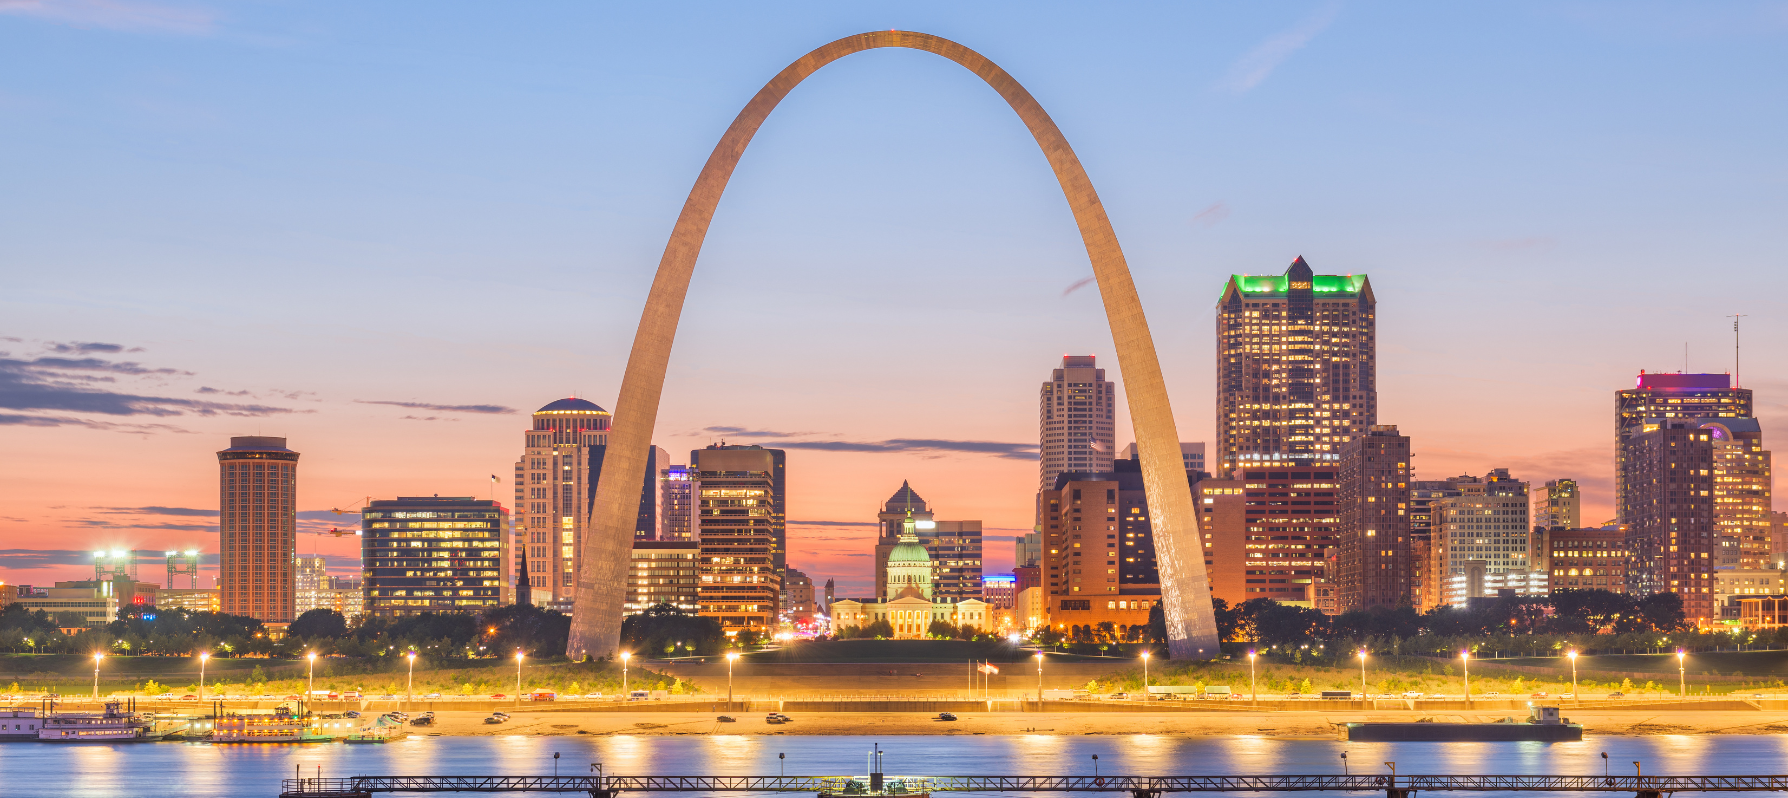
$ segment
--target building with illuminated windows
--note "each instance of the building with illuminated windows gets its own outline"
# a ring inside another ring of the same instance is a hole
[[[1233,604],[1256,598],[1270,598],[1281,603],[1318,608],[1316,585],[1327,581],[1327,552],[1336,545],[1342,519],[1337,497],[1339,486],[1338,463],[1294,466],[1282,462],[1272,467],[1253,466],[1234,470],[1230,478],[1204,478],[1193,485],[1193,496],[1200,515],[1199,531],[1205,545],[1205,560],[1214,595]]]
[[[1628,559],[1626,529],[1616,525],[1598,528],[1555,529],[1546,534],[1551,590],[1605,590],[1616,593],[1625,593]]]
[[[1118,630],[1148,622],[1149,611],[1161,594],[1150,516],[1139,461],[1116,460],[1112,471],[1089,473],[1069,471],[1058,475],[1056,487],[1042,493],[1044,555],[1043,572],[1049,624],[1064,633],[1109,622]]]
[[[699,578],[697,570],[698,544],[692,541],[637,541],[633,544],[625,611],[629,614],[638,614],[660,604],[667,604],[687,614],[697,614],[699,610]]]
[[[1547,575],[1530,526],[1531,511],[1529,483],[1512,478],[1507,468],[1493,470],[1481,480],[1465,477],[1450,480],[1459,490],[1459,495],[1435,499],[1430,506],[1433,520],[1433,577],[1443,592],[1441,601],[1463,607],[1468,598],[1484,597],[1483,589],[1517,588],[1521,595],[1537,594],[1533,585],[1545,586]],[[1460,579],[1473,568],[1483,570],[1482,578]]]
[[[694,494],[695,482],[693,471],[686,465],[671,465],[660,470],[660,503],[661,519],[658,541],[693,543],[698,540]]]
[[[1342,444],[1376,424],[1375,340],[1375,297],[1366,275],[1315,275],[1301,256],[1280,276],[1231,275],[1217,304],[1217,473],[1225,473],[1234,468],[1305,465],[1337,461]]]
[[[463,612],[476,614],[512,601],[505,580],[508,510],[497,502],[466,497],[433,496],[376,500],[362,510],[362,559],[365,612],[372,617],[391,618],[425,613]]]
[[[1577,481],[1572,479],[1549,480],[1535,495],[1533,525],[1540,530],[1581,528],[1581,492]]]
[[[933,591],[933,568],[928,551],[919,538],[914,518],[903,517],[901,531],[887,561],[887,594],[873,599],[843,599],[830,602],[832,628],[846,634],[881,621],[887,621],[895,639],[920,639],[930,636],[932,623],[938,622],[985,631],[995,628],[992,608],[979,598],[959,599],[936,596]]]
[[[1754,416],[1751,390],[1733,387],[1730,374],[1648,373],[1640,371],[1634,388],[1618,390],[1616,394],[1616,481],[1615,490],[1617,521],[1630,522],[1628,516],[1650,500],[1645,494],[1644,483],[1630,483],[1628,470],[1639,466],[1629,465],[1628,444],[1633,436],[1643,431],[1646,419],[1725,418],[1750,418]]]
[[[696,471],[699,548],[698,570],[700,615],[717,618],[727,631],[752,629],[761,633],[771,631],[779,619],[782,572],[786,566],[785,451],[754,446],[728,445],[721,443],[691,452],[691,467]]]
[[[1716,531],[1736,552],[1736,568],[1749,570],[1775,567],[1771,546],[1772,522],[1771,453],[1764,449],[1760,424],[1755,418],[1701,419],[1700,427],[1709,431],[1713,450],[1713,491]]]
[[[1409,510],[1411,442],[1393,425],[1375,425],[1341,447],[1340,476],[1337,494],[1342,520],[1337,538],[1336,570],[1333,576],[1338,612],[1379,607],[1394,608],[1410,600],[1411,559]]]
[[[1105,378],[1105,370],[1096,367],[1096,356],[1063,356],[1061,366],[1053,370],[1051,379],[1042,384],[1039,395],[1039,492],[1054,488],[1058,474],[1067,471],[1092,473],[1109,471],[1116,454],[1115,431],[1116,386]]]
[[[1622,467],[1626,474],[1624,519],[1628,529],[1628,547],[1634,558],[1628,573],[1629,592],[1640,596],[1672,591],[1681,597],[1686,620],[1703,626],[1716,622],[1721,616],[1713,595],[1713,578],[1720,547],[1715,515],[1712,432],[1693,417],[1645,420],[1624,443]]]
[[[512,586],[520,583],[521,568],[527,567],[531,604],[567,608],[575,598],[577,574],[581,572],[584,536],[601,471],[612,415],[594,403],[576,397],[552,401],[532,414],[531,427],[525,434],[524,452],[514,467],[514,541],[518,556],[509,579]],[[659,469],[669,463],[665,451],[655,446],[648,448],[647,465],[640,488],[640,506],[635,532],[636,541],[658,538]]]
[[[217,453],[220,471],[220,582],[222,612],[252,617],[267,623],[290,623],[295,617],[296,508],[296,467],[300,454],[287,448],[285,437],[244,436],[231,438],[231,446]]]

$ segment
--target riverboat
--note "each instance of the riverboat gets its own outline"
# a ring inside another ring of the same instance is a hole
[[[331,742],[334,738],[319,730],[304,718],[291,713],[276,710],[273,714],[232,714],[218,718],[209,739],[213,743],[227,744],[242,743],[298,743]]]
[[[38,710],[30,709],[8,709],[0,711],[0,741],[35,741],[39,739],[38,735],[39,727],[42,721]]]
[[[1559,716],[1559,707],[1530,706],[1529,718],[1524,721],[1509,718],[1487,723],[1452,722],[1427,719],[1415,722],[1361,722],[1341,724],[1342,739],[1352,741],[1387,742],[1496,742],[1519,741],[1555,742],[1578,741],[1583,740],[1583,727]]]
[[[36,740],[52,742],[134,742],[159,740],[162,736],[156,731],[154,722],[148,713],[138,713],[117,700],[104,703],[104,711],[99,713],[62,713],[46,711],[41,719]]]

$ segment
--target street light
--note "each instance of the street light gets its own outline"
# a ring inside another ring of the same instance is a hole
[[[516,653],[515,658],[517,665],[517,670],[515,694],[515,706],[519,708],[520,698],[522,690],[522,665],[524,658],[524,652],[519,648]]]
[[[1257,652],[1251,649],[1248,653],[1248,657],[1250,668],[1251,702],[1257,704],[1258,699],[1255,673]]]
[[[1151,652],[1145,649],[1141,654],[1144,670],[1144,687],[1143,698],[1146,702],[1148,693],[1149,674],[1148,669]]]
[[[413,700],[413,674],[414,662],[416,658],[416,653],[412,651],[407,653],[408,667],[408,673],[406,689],[405,709],[411,708]]]
[[[1362,699],[1368,699],[1366,670],[1367,652],[1363,647],[1358,653],[1358,657],[1360,661],[1362,690],[1361,691]]]
[[[1581,701],[1577,697],[1577,678],[1576,661],[1578,654],[1575,650],[1568,651],[1566,655],[1570,662],[1572,673],[1572,697],[1574,701]]]
[[[305,698],[307,702],[311,699],[314,694],[314,665],[318,655],[314,651],[307,653],[308,664],[307,679],[308,684]]]
[[[733,690],[733,664],[740,656],[738,652],[734,651],[730,651],[725,654],[728,666],[728,703],[730,709],[734,699]]]
[[[1040,650],[1035,656],[1037,662],[1038,684],[1038,694],[1039,710],[1041,708],[1043,685],[1043,666],[1044,654]]]
[[[1686,701],[1686,666],[1685,662],[1686,652],[1680,648],[1676,651],[1679,662],[1679,683],[1680,697]]]
[[[1469,677],[1469,649],[1461,651],[1464,686],[1464,696],[1469,709],[1470,706]]]
[[[94,653],[94,660],[95,664],[94,669],[94,680],[93,697],[96,701],[99,698],[98,687],[100,664],[105,655],[102,653]]]
[[[623,699],[625,699],[628,693],[628,663],[631,656],[631,652],[622,652],[620,656],[623,666],[623,689],[622,691]]]
[[[199,684],[199,700],[204,702],[204,681],[205,667],[210,655],[208,652],[200,652],[199,657],[201,665],[201,670]]]

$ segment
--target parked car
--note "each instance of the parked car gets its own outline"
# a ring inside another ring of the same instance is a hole
[[[358,711],[348,711],[341,714],[346,718],[360,718],[362,713]]]
[[[1535,693],[1530,694],[1530,698],[1545,698],[1549,697],[1549,693],[1544,691],[1534,692]]]
[[[1572,693],[1565,693],[1558,696],[1562,699],[1574,699],[1576,694]]]
[[[730,716],[722,715],[717,717],[717,722],[724,722],[728,723],[732,722],[736,722],[736,719]]]
[[[1419,699],[1424,697],[1424,693],[1417,691],[1407,691],[1401,695],[1406,699]]]
[[[1485,697],[1497,697],[1501,694],[1497,691],[1489,691],[1481,694]]]
[[[191,694],[184,695],[178,700],[185,701],[198,701],[198,696]],[[9,698],[7,697],[0,697],[1,698]]]
[[[785,723],[792,722],[792,718],[780,712],[772,712],[767,715],[766,721],[773,723]]]
[[[505,722],[505,718],[494,715],[484,718],[483,722],[486,724],[500,724]]]
[[[425,700],[438,700],[442,699],[442,694],[438,693],[429,693],[424,696]]]
[[[426,712],[410,721],[410,725],[419,726],[433,725],[435,722],[435,712]]]
[[[502,718],[505,721],[510,719],[510,714],[505,712],[500,711],[496,711],[492,713],[493,716]]]
[[[496,693],[498,694],[493,694],[489,697],[494,700],[505,700],[509,698],[506,694],[500,693]]]
[[[1613,699],[1620,698],[1624,698],[1624,692],[1616,691],[1608,694],[1607,698]]]
[[[941,712],[934,718],[938,721],[956,721],[958,720],[957,716],[949,712]]]

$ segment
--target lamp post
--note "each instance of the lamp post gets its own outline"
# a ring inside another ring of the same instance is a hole
[[[307,652],[308,663],[307,678],[307,692],[305,698],[307,702],[314,696],[314,665],[318,655],[314,652]]]
[[[1366,668],[1367,652],[1363,647],[1358,653],[1361,669],[1361,680],[1362,688],[1361,693],[1362,699],[1368,699]]]
[[[622,694],[623,700],[628,696],[628,664],[631,656],[631,652],[622,652],[620,656],[623,666],[623,687]]]
[[[1686,701],[1686,665],[1685,661],[1686,653],[1684,650],[1679,648],[1676,653],[1679,661],[1679,683],[1680,697]]]
[[[1257,704],[1258,700],[1256,676],[1256,660],[1257,652],[1254,650],[1249,650],[1248,655],[1250,670],[1251,698],[1251,704]]]
[[[1462,651],[1461,655],[1463,672],[1464,690],[1464,697],[1469,709],[1470,705],[1469,678],[1469,649]]]
[[[407,653],[408,667],[408,672],[406,688],[405,709],[410,709],[413,701],[413,671],[416,652],[412,651]]]
[[[1144,685],[1143,700],[1147,701],[1149,678],[1149,673],[1148,669],[1151,652],[1145,649],[1141,654],[1144,670]]]
[[[1572,675],[1572,697],[1574,701],[1580,702],[1577,696],[1577,676],[1576,661],[1578,654],[1575,650],[1567,652],[1566,656],[1570,660]]]
[[[1035,656],[1037,662],[1038,684],[1038,693],[1039,711],[1041,708],[1043,685],[1043,665],[1044,655],[1040,650]]]
[[[728,698],[729,710],[734,700],[733,685],[733,667],[734,663],[741,655],[736,651],[730,651],[725,654],[728,667]]]
[[[199,699],[202,703],[205,699],[204,692],[204,683],[205,667],[210,655],[208,652],[200,652],[199,657],[201,668],[199,683]]]
[[[517,670],[514,705],[519,708],[520,698],[522,691],[522,666],[524,658],[524,652],[518,648],[515,657],[517,665]]]
[[[94,669],[94,680],[93,697],[96,701],[99,697],[98,688],[100,664],[105,655],[102,653],[94,653],[94,660],[95,664]]]

